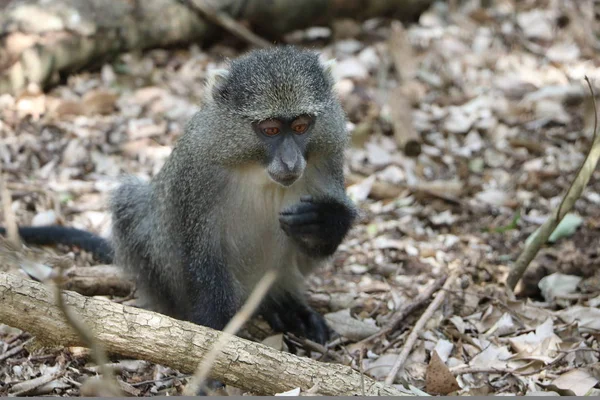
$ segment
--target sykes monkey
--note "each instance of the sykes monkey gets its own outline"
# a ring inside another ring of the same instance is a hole
[[[278,270],[278,278],[259,310],[274,330],[294,332],[321,343],[328,339],[329,331],[323,317],[310,308],[304,300],[303,276],[319,266],[333,254],[349,230],[356,216],[356,209],[345,193],[343,170],[345,148],[348,142],[345,115],[334,91],[330,67],[313,52],[288,46],[254,51],[232,61],[227,69],[214,72],[209,80],[203,106],[191,120],[159,173],[148,184],[130,177],[113,193],[110,205],[113,221],[111,243],[85,232],[63,227],[20,228],[20,234],[26,242],[47,244],[51,242],[74,243],[124,267],[136,277],[141,288],[164,314],[221,330],[241,306],[265,272],[272,268]]]

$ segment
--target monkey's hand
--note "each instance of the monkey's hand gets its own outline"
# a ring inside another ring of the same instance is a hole
[[[298,246],[309,256],[318,257],[326,257],[333,254],[349,230],[355,217],[355,211],[344,204],[333,199],[327,198],[316,200],[311,196],[301,196],[301,201],[282,211],[279,218],[280,225],[284,232],[295,241]]]

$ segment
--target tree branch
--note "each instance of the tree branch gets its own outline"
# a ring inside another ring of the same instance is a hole
[[[598,127],[598,119],[597,110],[593,88],[587,76],[586,81],[590,90],[594,116],[593,140],[592,144],[584,161],[558,207],[552,213],[537,231],[533,233],[534,237],[525,247],[512,267],[507,278],[507,286],[513,291],[517,284],[525,272],[530,263],[534,258],[564,217],[573,207],[587,185],[600,159],[600,136],[597,131]]]

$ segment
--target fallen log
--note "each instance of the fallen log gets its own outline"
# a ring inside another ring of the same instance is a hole
[[[185,373],[192,373],[203,356],[209,351],[222,332],[178,320],[156,313],[119,304],[103,299],[88,298],[69,291],[64,291],[65,303],[75,311],[109,353],[146,360],[178,369]],[[318,385],[318,392],[323,395],[338,396],[362,395],[364,389],[364,395],[407,395],[397,389],[367,377],[349,367],[337,364],[328,364],[282,352],[261,344],[231,336],[213,365],[211,377],[238,388],[258,394],[271,395],[296,388],[305,391]],[[62,312],[54,302],[53,290],[40,283],[21,278],[16,275],[0,272],[0,322],[26,331],[36,336],[39,341],[54,345],[71,346],[82,346],[82,340],[65,320]]]
[[[366,19],[381,16],[409,21],[414,20],[434,0],[375,0],[369,1],[299,0],[224,0],[205,2],[215,4],[209,9],[214,10],[214,18],[206,18],[197,12],[199,0],[192,1],[196,8],[181,0],[146,0],[142,1],[114,0],[108,2],[104,0],[9,0],[0,4],[0,92],[18,93],[32,85],[43,89],[56,82],[62,77],[91,65],[99,65],[117,54],[133,50],[142,50],[195,43],[206,44],[223,32],[214,22],[226,20],[230,22],[243,21],[253,31],[273,41],[290,31],[317,25],[328,25],[336,18],[349,17],[359,19]],[[230,32],[232,26],[226,26]]]

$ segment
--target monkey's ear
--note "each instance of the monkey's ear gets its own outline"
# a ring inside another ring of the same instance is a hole
[[[334,58],[326,60],[322,59],[320,61],[325,73],[328,77],[331,84],[335,84],[335,79],[334,70],[337,64],[337,62],[335,58]]]
[[[208,70],[207,84],[205,94],[206,100],[212,100],[220,95],[224,84],[229,76],[230,71],[226,69],[214,69],[209,71]]]
[[[324,67],[325,71],[329,73],[333,73],[333,70],[337,64],[337,60],[335,58],[331,58],[333,59],[326,60],[322,62]]]

